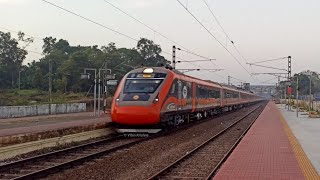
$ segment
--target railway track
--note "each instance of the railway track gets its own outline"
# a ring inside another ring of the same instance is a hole
[[[0,166],[0,179],[32,179],[44,177],[48,175],[62,170],[77,165],[81,164],[85,162],[119,150],[124,149],[146,140],[146,138],[135,138],[125,139],[121,136],[114,137],[108,138],[94,142],[72,147],[65,149],[48,153],[33,157],[10,163],[6,164]]]
[[[76,146],[61,150],[48,153],[33,157],[10,163],[6,164],[0,166],[0,179],[34,179],[44,177],[72,167],[79,165],[83,163],[112,153],[121,150],[130,148],[135,145],[142,142],[162,136],[175,133],[180,131],[184,129],[187,129],[197,124],[200,124],[205,122],[211,120],[211,118],[202,121],[198,121],[180,127],[173,130],[163,132],[149,137],[133,138],[123,138],[123,136],[119,136],[81,145]],[[231,113],[230,112],[212,117],[215,118]]]
[[[171,164],[167,166],[148,179],[159,179],[186,179],[184,178],[193,179],[211,179],[221,165],[231,153],[233,150],[261,113],[265,105],[261,105],[252,111],[239,118],[232,124],[222,130],[213,136],[203,143],[196,147],[191,151],[186,153],[185,155],[181,157]]]

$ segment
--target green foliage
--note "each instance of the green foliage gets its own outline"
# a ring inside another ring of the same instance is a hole
[[[22,65],[22,63],[25,58],[28,52],[18,46],[18,41],[22,41],[29,43],[33,40],[29,38],[25,39],[24,34],[20,32],[18,33],[19,37],[19,39],[17,40],[13,38],[12,38],[10,33],[5,33],[0,31],[0,89],[14,88],[16,84],[19,70]]]
[[[29,105],[44,104],[48,103],[48,93],[49,92],[36,89],[30,90],[25,90],[12,89],[8,90],[4,90],[0,91],[0,105],[7,106],[7,105],[12,106]],[[86,97],[84,93],[68,93],[56,92],[52,94],[53,99],[53,103],[63,103],[80,102],[85,101],[92,100],[92,98],[88,99],[88,97]]]
[[[23,49],[33,42],[33,38],[25,38],[24,32],[19,32],[17,40],[11,37],[10,33],[6,33],[0,32],[0,89],[13,89],[18,87],[18,76],[20,70],[21,78],[21,89],[38,89],[42,92],[48,90],[49,80],[49,63],[51,63],[52,69],[52,88],[53,92],[66,93],[70,93],[87,92],[94,82],[94,76],[92,71],[90,80],[80,80],[80,74],[84,72],[84,68],[92,68],[96,69],[103,68],[107,68],[112,70],[112,74],[116,74],[116,79],[120,80],[126,73],[135,68],[143,66],[153,67],[166,65],[168,62],[160,53],[162,52],[161,47],[150,40],[143,38],[140,39],[136,47],[131,49],[125,48],[119,48],[112,42],[107,45],[100,48],[96,45],[92,46],[71,46],[67,40],[50,37],[43,38],[43,44],[42,48],[44,57],[36,61],[31,62],[26,65],[21,65],[28,52]],[[21,104],[28,103],[22,100],[20,101],[12,104]],[[46,100],[35,97],[36,101],[44,102]],[[114,92],[114,87],[110,87],[110,92]],[[18,46],[20,41],[22,48]],[[19,95],[24,97],[23,93]],[[52,98],[56,100],[60,98]],[[34,95],[28,94],[32,97]]]
[[[292,81],[291,86],[293,90],[293,94],[295,95],[296,94],[297,80],[298,77],[299,81],[299,95],[309,95],[310,91],[310,77],[311,79],[311,90],[312,94],[314,94],[318,92],[320,92],[320,83],[319,74],[316,72],[311,71],[307,70],[309,71],[304,71],[294,75],[292,78]]]

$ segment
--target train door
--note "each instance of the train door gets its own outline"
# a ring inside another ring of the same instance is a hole
[[[192,82],[192,86],[191,84],[192,90],[192,97],[191,95],[192,101],[192,112],[195,112],[196,111],[197,101],[196,103],[197,99],[196,101],[197,96],[196,98],[196,92],[197,86],[195,82]]]
[[[182,108],[182,103],[183,89],[183,85],[181,81],[182,80],[179,80],[177,81],[178,85],[178,110],[181,110]]]

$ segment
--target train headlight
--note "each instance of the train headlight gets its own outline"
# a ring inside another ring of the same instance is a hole
[[[159,102],[159,99],[158,94],[155,99],[154,98],[153,103],[155,103]]]
[[[143,74],[144,73],[148,74],[153,73],[153,69],[151,68],[147,68],[143,70]]]
[[[117,98],[115,100],[116,105],[118,105],[118,104],[120,100],[121,99]]]

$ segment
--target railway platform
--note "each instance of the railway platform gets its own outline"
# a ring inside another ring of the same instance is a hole
[[[93,116],[93,112],[83,112],[81,113],[62,114],[41,116],[25,117],[18,118],[0,119],[0,147],[23,143],[45,139],[63,136],[82,132],[95,130],[107,127],[111,119],[109,114],[102,114],[100,118]]]
[[[316,170],[316,165],[311,163],[311,161],[317,161],[311,156],[306,156],[307,150],[299,138],[300,136],[298,132],[303,135],[307,129],[299,128],[293,128],[295,120],[291,114],[295,112],[284,112],[287,110],[281,109],[281,106],[277,107],[273,102],[269,102],[266,107],[243,139],[231,154],[227,160],[222,166],[215,176],[213,180],[240,179],[305,179],[320,179],[319,175]],[[318,146],[320,144],[314,144],[314,146]],[[304,138],[308,138],[308,136],[304,136]]]

